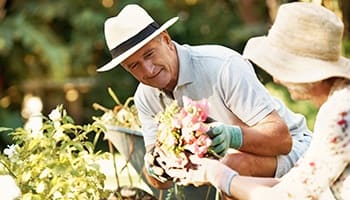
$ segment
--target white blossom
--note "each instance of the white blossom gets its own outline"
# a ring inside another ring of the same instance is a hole
[[[57,109],[52,110],[50,114],[48,115],[49,119],[51,119],[53,121],[59,121],[61,118],[61,114],[59,110],[59,108],[55,108]]]
[[[68,196],[66,197],[71,199],[74,198],[74,194],[72,192],[68,192],[66,196]]]
[[[60,128],[61,124],[60,121],[54,121],[54,128],[56,129]]]
[[[104,122],[110,122],[114,119],[113,118],[114,115],[112,111],[107,111],[109,112],[105,112],[101,117],[101,120]]]
[[[28,158],[29,162],[33,162],[36,158],[36,156],[32,154],[31,155],[30,154]]]
[[[17,198],[21,195],[21,192],[17,185],[15,181],[11,176],[7,175],[1,175],[0,178],[0,185],[3,186],[5,186],[0,189],[0,199],[5,200],[13,200]]]
[[[22,182],[26,182],[30,179],[32,175],[31,176],[31,172],[24,172],[22,175]]]
[[[39,177],[40,179],[44,179],[44,178],[48,177],[48,176],[50,173],[50,169],[49,168],[45,168],[41,173]]]
[[[12,144],[10,145],[8,145],[7,148],[4,149],[4,154],[8,156],[8,158],[11,158],[16,152],[16,145]]]
[[[31,131],[31,135],[29,136],[32,136],[34,138],[42,138],[44,136],[42,131],[40,130],[29,130]]]
[[[64,196],[60,193],[62,192],[56,191],[53,193],[53,199],[60,199]]]
[[[45,188],[45,183],[41,181],[38,185],[37,184],[36,191],[37,193],[41,193],[44,192]]]
[[[53,139],[54,137],[56,141],[57,141],[64,137],[63,128],[62,127],[58,127],[57,129],[56,127],[56,130],[53,136]]]

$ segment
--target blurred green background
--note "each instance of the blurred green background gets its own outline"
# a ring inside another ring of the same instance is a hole
[[[180,20],[168,30],[176,42],[183,44],[221,44],[241,52],[249,37],[266,34],[273,21],[278,5],[292,1],[274,0],[148,0],[77,0],[73,1],[67,0],[0,0],[0,126],[11,127],[22,127],[28,118],[36,109],[41,108],[42,113],[46,115],[59,104],[63,104],[67,111],[75,120],[78,125],[92,122],[92,116],[98,116],[102,113],[93,109],[92,104],[96,102],[109,108],[113,107],[115,103],[107,92],[108,86],[112,88],[123,102],[134,93],[137,83],[135,79],[120,67],[106,73],[97,73],[96,69],[110,60],[110,56],[104,40],[103,25],[105,19],[116,14],[122,7],[129,3],[137,3],[141,5],[161,24],[174,16],[179,16]],[[261,80],[273,94],[283,99],[292,110],[305,114],[308,120],[309,126],[312,130],[316,109],[310,102],[294,102],[290,99],[289,94],[283,87],[273,84],[270,77],[260,69],[256,69],[258,75]],[[349,56],[350,52],[349,32],[350,4],[349,0],[323,0],[323,4],[338,14],[343,20],[345,24],[344,43],[344,54]],[[1,149],[11,142],[10,138],[3,133],[0,137],[0,145]]]

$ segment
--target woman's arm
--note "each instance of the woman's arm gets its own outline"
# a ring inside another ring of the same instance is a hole
[[[279,180],[275,178],[256,177],[244,176],[235,176],[237,177],[233,178],[230,184],[230,194],[231,196],[241,200],[247,200],[270,199],[268,200],[278,199],[278,197],[275,193],[274,195],[272,189],[270,188],[279,182]]]
[[[170,176],[178,179],[179,180],[178,184],[187,185],[191,184],[197,186],[209,183],[214,186],[228,195],[242,200],[249,199],[260,199],[267,196],[271,197],[270,199],[279,199],[270,194],[272,194],[271,187],[278,183],[280,179],[270,178],[265,178],[245,176],[240,176],[236,171],[232,169],[220,162],[221,161],[205,158],[199,158],[196,156],[190,156],[190,159],[193,164],[197,165],[195,169],[184,170],[182,169],[170,169],[166,171]]]

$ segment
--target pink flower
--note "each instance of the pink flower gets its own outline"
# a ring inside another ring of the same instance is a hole
[[[209,104],[207,100],[205,99],[203,99],[199,101],[194,101],[185,96],[184,95],[183,100],[184,108],[182,109],[186,110],[187,114],[192,116],[193,123],[194,122],[202,122],[206,120],[208,116],[209,108]]]
[[[199,123],[197,128],[196,129],[196,133],[198,134],[202,134],[207,132],[207,130],[208,132],[210,128],[209,125],[203,123]]]
[[[184,149],[188,150],[199,157],[205,157],[203,156],[207,153],[209,146],[210,148],[211,143],[211,139],[206,135],[201,135],[193,142],[195,143],[185,145]]]

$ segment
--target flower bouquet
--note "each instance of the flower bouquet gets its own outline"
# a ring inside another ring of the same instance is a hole
[[[167,166],[175,166],[178,168],[191,168],[192,165],[188,157],[190,155],[195,155],[199,157],[211,157],[218,158],[218,156],[210,147],[212,141],[206,133],[210,128],[212,120],[208,117],[209,105],[207,99],[204,99],[197,101],[192,100],[184,95],[183,100],[183,107],[179,107],[176,100],[167,107],[164,112],[158,113],[157,117],[159,124],[157,136],[156,147],[157,151],[166,156]]]

